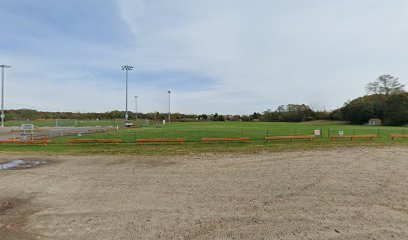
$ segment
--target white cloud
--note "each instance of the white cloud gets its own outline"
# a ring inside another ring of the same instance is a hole
[[[306,103],[315,107],[332,109],[342,105],[345,101],[362,95],[367,82],[374,80],[380,74],[389,73],[397,76],[407,84],[408,71],[404,65],[408,55],[405,45],[408,39],[408,19],[404,10],[408,5],[405,1],[384,2],[379,0],[346,1],[270,1],[202,0],[198,1],[176,0],[119,0],[117,8],[118,28],[132,33],[124,36],[123,42],[101,43],[75,36],[66,39],[56,38],[47,39],[29,38],[30,46],[44,49],[41,57],[38,51],[28,54],[14,53],[0,54],[0,60],[6,59],[9,64],[17,66],[10,73],[10,78],[16,80],[14,84],[9,86],[11,94],[10,101],[18,103],[29,103],[34,107],[65,110],[102,111],[123,108],[123,73],[118,69],[121,64],[133,64],[136,70],[130,74],[130,95],[140,95],[140,111],[167,111],[167,88],[172,87],[173,111],[200,113],[248,113],[274,108],[281,104],[296,103]],[[202,79],[203,83],[194,88],[184,88],[174,77],[162,80],[162,84],[149,84],[149,79],[135,79],[145,72],[158,76],[163,72],[181,72]],[[45,34],[53,35],[44,26],[36,27],[32,27]]]
[[[407,18],[400,7],[408,5],[401,1],[391,4],[380,1],[346,1],[339,3],[323,1],[311,1],[306,5],[296,1],[288,1],[284,3],[280,1],[193,1],[178,1],[176,5],[173,1],[138,1],[137,6],[132,6],[131,1],[122,1],[122,16],[133,31],[141,53],[150,53],[143,56],[156,60],[149,67],[176,69],[198,72],[216,78],[220,90],[207,93],[207,104],[203,103],[205,109],[211,109],[223,112],[234,109],[234,101],[244,112],[294,102],[305,102],[318,107],[335,108],[348,99],[364,94],[364,85],[385,71],[401,76],[408,75],[402,61],[407,55],[406,50],[401,49],[407,38],[406,26]],[[233,102],[224,99],[228,92],[244,92],[256,99],[245,101],[237,94]],[[133,11],[139,7],[136,17],[132,18]]]

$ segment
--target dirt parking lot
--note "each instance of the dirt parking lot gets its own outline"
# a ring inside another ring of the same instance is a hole
[[[85,240],[120,239],[298,239],[408,239],[408,148],[356,148],[301,152],[267,153],[248,155],[222,154],[208,154],[173,157],[96,156],[86,157],[0,156],[2,162],[18,159],[48,161],[48,164],[17,170],[0,170],[0,240],[43,239],[81,239]]]

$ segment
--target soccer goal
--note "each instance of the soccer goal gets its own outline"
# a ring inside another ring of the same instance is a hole
[[[77,125],[77,120],[75,119],[56,119],[55,122],[55,127],[76,127]]]

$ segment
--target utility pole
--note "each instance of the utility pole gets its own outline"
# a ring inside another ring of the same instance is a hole
[[[168,116],[168,121],[169,125],[171,121],[171,113],[170,108],[171,104],[170,106],[170,101],[171,91],[168,91],[169,97],[169,101]]]
[[[11,66],[5,65],[0,65],[2,78],[1,81],[2,88],[1,89],[1,120],[1,127],[4,127],[5,114],[4,111],[4,69],[7,68],[11,68]]]
[[[133,70],[133,66],[127,65],[123,65],[121,69],[126,71],[126,104],[125,121],[129,120],[128,119],[128,71],[129,71]]]
[[[138,107],[137,102],[138,96],[135,96],[135,115],[136,124],[137,126],[137,121],[138,115],[137,117],[138,113]]]

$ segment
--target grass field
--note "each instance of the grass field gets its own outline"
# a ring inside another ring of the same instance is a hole
[[[46,147],[42,146],[20,146],[6,145],[0,146],[0,152],[25,152],[30,153],[87,155],[92,154],[115,155],[119,154],[136,155],[173,155],[206,152],[232,152],[249,153],[265,151],[280,151],[305,149],[328,148],[362,146],[370,146],[374,147],[399,145],[408,146],[408,140],[389,140],[389,134],[396,133],[408,133],[408,127],[378,127],[350,125],[344,122],[322,121],[312,121],[314,122],[293,123],[249,122],[180,122],[154,127],[135,128],[103,133],[78,136],[54,138],[51,144]],[[301,140],[291,141],[280,141],[265,143],[264,136],[289,135],[313,135],[315,130],[321,130],[322,136],[312,142]],[[379,134],[380,138],[373,141],[363,140],[330,142],[328,136],[337,134],[341,130],[345,135],[354,134]],[[182,145],[174,144],[152,144],[140,146],[134,143],[135,140],[146,138],[185,138],[188,142]],[[100,144],[80,144],[68,145],[63,143],[69,139],[121,139],[123,143],[118,145]],[[248,137],[252,140],[247,143],[215,143],[205,144],[200,141],[204,137]]]
[[[190,142],[200,142],[203,137],[248,137],[254,141],[263,141],[266,136],[299,135],[314,135],[314,130],[320,130],[321,134],[317,139],[327,139],[333,135],[338,135],[339,131],[343,131],[345,135],[372,134],[378,134],[381,140],[387,141],[391,133],[408,133],[408,128],[404,127],[381,127],[363,126],[349,125],[343,122],[318,121],[313,122],[299,123],[282,123],[260,122],[179,122],[168,125],[163,125],[159,128],[155,127],[130,129],[114,132],[77,137],[59,138],[54,141],[57,143],[61,143],[68,139],[89,138],[93,139],[97,138],[108,139],[120,139],[124,142],[131,143],[138,139],[161,138],[183,138]]]

